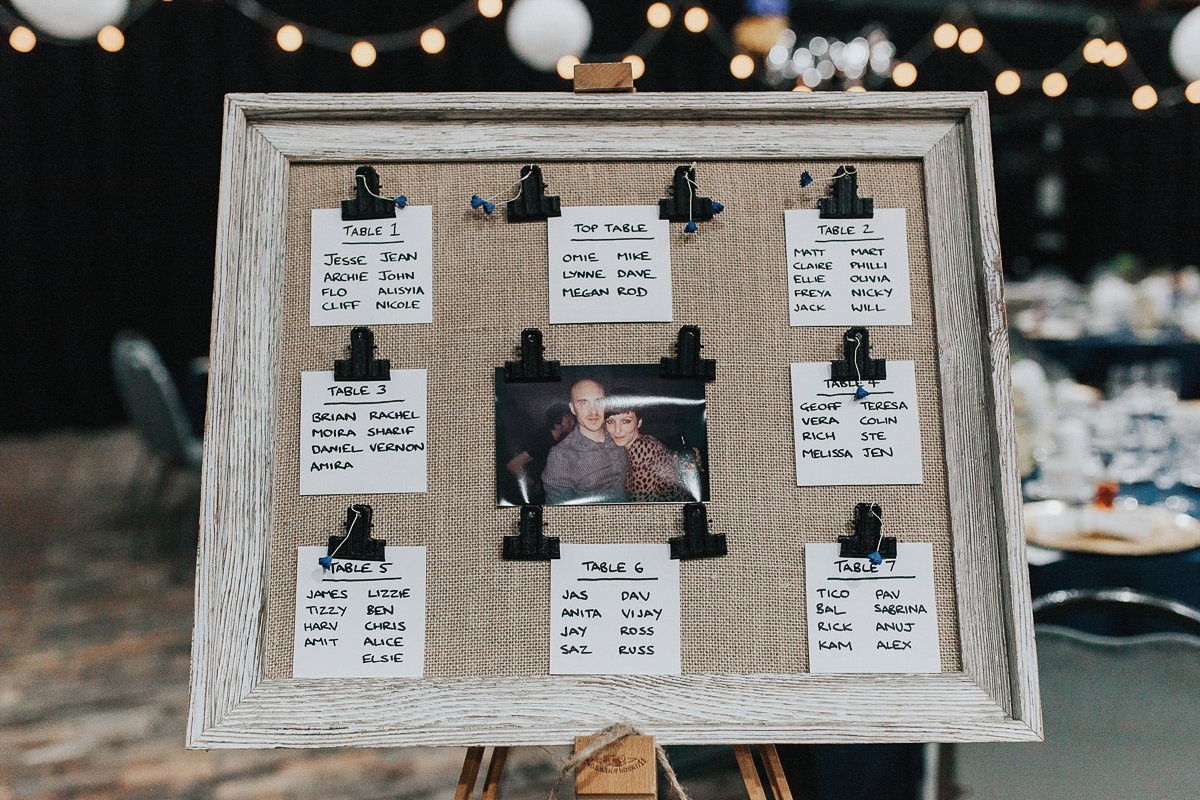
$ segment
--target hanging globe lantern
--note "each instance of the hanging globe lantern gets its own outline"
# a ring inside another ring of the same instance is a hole
[[[569,56],[578,58],[583,55],[590,43],[592,32],[592,21],[586,6],[579,0],[517,0],[509,12],[506,24],[506,35],[511,50],[522,62],[539,71],[552,72],[561,58]]]
[[[94,38],[104,27],[116,25],[124,18],[129,8],[128,0],[12,0],[12,6],[24,19],[41,32],[60,39],[72,41],[82,41]]]

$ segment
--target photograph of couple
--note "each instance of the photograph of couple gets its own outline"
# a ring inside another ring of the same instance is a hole
[[[505,383],[501,369],[496,375],[497,495],[499,505],[544,504],[682,503],[708,500],[706,403],[704,382],[659,378],[659,365],[563,366],[561,383]]]

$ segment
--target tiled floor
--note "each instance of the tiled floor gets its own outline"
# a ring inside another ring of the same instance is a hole
[[[464,750],[455,748],[423,749],[186,751],[183,746],[188,688],[193,576],[187,535],[153,533],[130,512],[127,500],[140,447],[130,432],[116,431],[0,440],[0,800],[91,798],[213,798],[217,800],[451,798]],[[507,800],[546,797],[557,765],[569,754],[565,748],[515,748],[510,757],[502,792]],[[701,759],[680,751],[681,775],[696,800],[745,797],[730,753],[713,748]],[[182,498],[190,490],[185,477],[174,488]],[[172,555],[162,540],[181,542]]]

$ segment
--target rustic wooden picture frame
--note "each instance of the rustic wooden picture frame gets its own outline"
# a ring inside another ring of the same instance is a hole
[[[751,94],[571,96],[567,95],[230,95],[226,102],[196,603],[188,745],[194,747],[564,744],[616,721],[629,722],[662,743],[1009,741],[1040,740],[1042,727],[1010,397],[1009,368],[986,93]],[[423,681],[265,679],[265,602],[279,386],[281,282],[290,161],[324,162],[717,159],[918,159],[923,163],[937,333],[962,672],[924,675],[712,675],[432,679]]]

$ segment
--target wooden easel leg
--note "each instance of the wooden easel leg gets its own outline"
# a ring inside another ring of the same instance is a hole
[[[771,790],[773,800],[793,800],[775,745],[766,744],[757,746]],[[750,745],[734,745],[734,751],[742,777],[746,787],[749,800],[768,800],[753,755]]]
[[[468,747],[456,789],[455,800],[471,800],[485,748],[481,747]]]
[[[493,749],[480,800],[498,800],[500,783],[505,766],[509,748],[497,746]]]
[[[758,747],[767,777],[773,791],[776,800],[792,800],[790,789],[775,744],[765,744]]]
[[[485,747],[468,747],[456,789],[455,800],[471,800],[482,763]],[[481,795],[481,800],[498,800],[500,784],[508,755],[509,747],[493,747]]]
[[[751,750],[750,745],[734,745],[734,751],[741,774],[750,800],[767,800]]]

